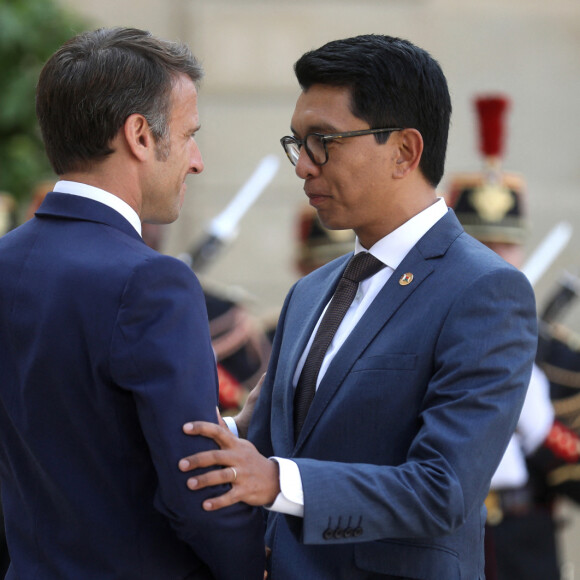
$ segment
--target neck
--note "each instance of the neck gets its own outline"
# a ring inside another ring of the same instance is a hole
[[[134,191],[135,188],[130,179],[124,178],[119,179],[117,176],[122,175],[114,171],[110,171],[103,166],[98,166],[88,171],[83,171],[71,172],[61,175],[60,179],[86,184],[104,190],[119,198],[129,205],[133,210],[140,214],[140,205],[137,201],[138,198]]]
[[[432,205],[437,202],[438,197],[435,189],[429,186],[416,190],[411,193],[408,191],[398,197],[394,196],[388,212],[383,213],[373,225],[373,227],[366,227],[361,229],[355,228],[354,230],[360,242],[365,249],[369,249],[378,241],[394,231],[411,219]]]

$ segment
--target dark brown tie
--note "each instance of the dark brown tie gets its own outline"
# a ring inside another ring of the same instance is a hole
[[[294,399],[294,433],[297,440],[316,391],[317,378],[327,349],[342,320],[353,301],[357,291],[359,282],[375,274],[385,266],[382,262],[367,252],[361,252],[351,258],[341,278],[329,305],[319,326],[299,379]]]

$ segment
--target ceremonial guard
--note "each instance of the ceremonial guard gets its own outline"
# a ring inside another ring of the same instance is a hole
[[[580,444],[578,436],[580,432],[580,335],[563,323],[562,319],[574,300],[580,295],[580,279],[576,276],[565,272],[559,281],[556,289],[541,313],[538,354],[537,363],[550,381],[550,392],[556,419],[555,425],[550,434],[552,444],[551,448],[541,447],[532,458],[531,467],[533,472],[545,473],[544,484],[544,493],[549,498],[564,496],[580,504]]]
[[[266,370],[271,348],[271,342],[257,317],[253,316],[243,302],[228,294],[227,289],[219,290],[206,283],[203,287],[209,319],[212,344],[216,356],[219,384],[219,401],[221,415],[232,415],[240,410],[250,390],[254,388],[261,376]]]
[[[490,492],[486,501],[488,516],[486,531],[486,579],[491,580],[556,580],[560,578],[553,505],[556,489],[550,481],[550,471],[556,465],[569,465],[578,461],[578,436],[560,421],[551,402],[550,383],[542,367],[546,369],[545,361],[541,360],[534,367],[526,399],[516,430],[492,479]],[[505,115],[510,105],[509,99],[503,95],[477,97],[474,102],[480,128],[480,149],[484,162],[483,171],[453,176],[448,187],[447,202],[453,208],[466,231],[517,267],[523,266],[524,248],[528,226],[525,181],[521,175],[504,171],[502,166]]]

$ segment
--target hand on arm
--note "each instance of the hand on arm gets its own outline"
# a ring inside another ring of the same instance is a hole
[[[261,455],[251,442],[235,437],[227,428],[207,422],[186,423],[182,429],[189,435],[199,435],[213,439],[221,449],[202,452],[183,458],[179,463],[179,469],[184,472],[204,467],[223,466],[225,469],[215,469],[204,474],[189,478],[187,484],[190,489],[197,490],[226,483],[232,484],[231,489],[223,495],[203,501],[203,508],[207,511],[213,511],[240,502],[244,502],[250,505],[261,506],[273,503],[280,491],[278,464]]]

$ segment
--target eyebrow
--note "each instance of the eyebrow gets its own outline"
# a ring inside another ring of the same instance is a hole
[[[306,134],[317,133],[330,133],[345,132],[338,130],[335,126],[328,124],[322,125],[315,125],[309,127]],[[294,128],[290,125],[290,129],[293,134],[296,135],[298,134]]]

